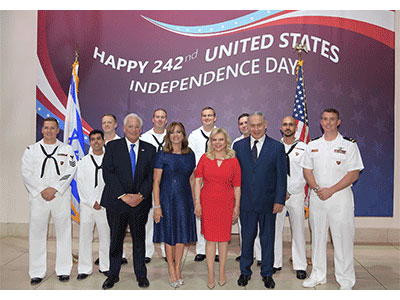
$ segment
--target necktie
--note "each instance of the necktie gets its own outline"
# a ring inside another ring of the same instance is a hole
[[[295,147],[298,144],[296,143],[294,144],[293,144],[287,153],[284,154],[286,154],[287,170],[287,175],[290,176],[290,160],[289,155]]]
[[[160,143],[156,137],[156,136],[152,134],[152,135],[154,139],[158,145],[158,147],[157,152],[163,149],[164,140]]]
[[[40,178],[42,178],[44,174],[46,164],[48,159],[53,159],[56,169],[57,174],[60,175],[60,172],[58,166],[57,161],[53,156],[57,150],[58,148],[58,146],[55,148],[51,154],[46,153],[46,152],[43,146],[41,144],[40,146],[41,148],[43,153],[44,153],[46,157],[43,162],[42,165],[41,174]]]
[[[90,153],[90,156],[95,167],[95,183],[94,187],[96,188],[98,184],[98,173],[99,169],[103,169],[102,168],[101,164],[99,167],[97,164],[93,156]]]
[[[253,146],[251,150],[252,154],[253,161],[256,162],[257,160],[257,149],[256,144],[260,141],[256,140],[255,139]]]
[[[131,164],[132,170],[132,179],[134,180],[135,171],[136,165],[136,155],[134,151],[134,148],[135,144],[131,144],[130,155]]]
[[[200,130],[203,136],[206,140],[205,148],[205,152],[207,152],[208,148],[209,137],[201,130]]]

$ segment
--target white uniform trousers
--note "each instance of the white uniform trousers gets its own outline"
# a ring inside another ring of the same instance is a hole
[[[36,277],[43,278],[46,276],[47,264],[47,236],[50,213],[54,222],[56,237],[56,258],[55,271],[57,276],[64,275],[70,275],[72,266],[72,249],[71,226],[71,212],[70,208],[71,194],[67,189],[64,196],[58,196],[51,201],[45,201],[40,195],[34,198],[29,194],[30,206],[29,248],[29,275],[31,279]]]
[[[312,190],[310,200],[310,224],[312,232],[312,260],[313,266],[310,278],[320,282],[326,281],[327,259],[326,247],[328,238],[328,229],[330,228],[334,249],[334,261],[336,281],[342,286],[348,286],[353,287],[356,281],[355,277],[354,262],[354,209],[353,194],[350,187],[336,193],[330,198],[324,201],[320,200]]]
[[[257,235],[254,242],[254,256],[257,261],[261,261],[262,260],[261,251],[261,246],[259,234],[259,227],[258,225],[257,234]],[[239,234],[240,244],[242,243],[241,228],[240,222],[240,218],[239,217],[238,224],[239,230]]]
[[[305,271],[307,267],[304,225],[305,221],[304,204],[305,193],[300,193],[298,194],[294,194],[286,201],[282,212],[278,213],[276,217],[275,237],[274,252],[274,267],[279,268],[283,266],[282,251],[283,240],[282,236],[286,213],[289,212],[289,217],[292,236],[292,248],[293,270],[301,270]]]
[[[154,211],[153,207],[149,210],[148,219],[146,225],[146,233],[145,246],[146,248],[145,257],[152,258],[154,254],[154,245],[153,241],[154,227],[154,222],[153,215]],[[166,257],[165,248],[165,247],[164,243],[161,243],[161,249],[162,257]]]
[[[85,205],[80,205],[80,227],[79,248],[79,252],[78,273],[89,274],[93,273],[93,268],[92,245],[94,224],[96,225],[99,238],[99,270],[103,272],[109,271],[109,259],[110,237],[110,229],[107,220],[106,213],[106,209],[96,210]]]

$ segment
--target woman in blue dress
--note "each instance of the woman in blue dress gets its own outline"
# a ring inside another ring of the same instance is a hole
[[[169,280],[170,286],[175,288],[181,286],[184,282],[181,275],[181,262],[184,250],[185,244],[198,241],[197,240],[192,191],[194,181],[195,155],[188,146],[188,142],[183,124],[179,122],[173,122],[167,126],[167,133],[165,137],[165,145],[162,151],[158,152],[155,159],[153,188],[154,202],[154,218],[155,222],[154,231],[153,242],[157,243],[164,242],[168,264]]]

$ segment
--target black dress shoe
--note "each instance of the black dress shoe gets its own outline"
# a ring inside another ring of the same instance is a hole
[[[107,278],[104,282],[102,286],[102,287],[104,290],[109,289],[111,289],[114,285],[116,283],[119,281],[119,278],[107,277]]]
[[[109,271],[103,271],[99,270],[100,274],[101,273],[107,277],[109,276]]]
[[[32,278],[31,281],[31,285],[35,285],[40,283],[42,280],[42,278],[36,277],[34,278]]]
[[[137,279],[138,285],[138,286],[142,288],[146,288],[149,287],[150,284],[147,278],[145,277],[141,278],[139,278]]]
[[[264,286],[269,289],[273,289],[275,287],[275,283],[272,277],[273,276],[265,276],[264,278],[263,276]]]
[[[99,258],[97,258],[94,263],[94,264],[98,266],[99,264]]]
[[[259,260],[257,260],[257,266],[261,266],[262,262]]]
[[[166,261],[164,262],[168,262],[166,257],[163,257],[163,259]]]
[[[239,286],[245,286],[249,283],[248,282],[251,278],[252,277],[247,275],[241,274],[237,282]]]
[[[216,255],[214,260],[215,262],[219,262],[220,260],[219,259],[219,255]]]
[[[145,264],[147,264],[151,262],[151,258],[147,257],[145,257]]]
[[[281,267],[277,268],[273,267],[273,274],[274,274],[278,271],[282,270],[282,268]]]
[[[69,281],[70,277],[69,275],[60,275],[59,277],[58,275],[59,281],[64,282]]]
[[[81,280],[86,279],[89,275],[88,274],[80,273],[79,275],[78,273],[77,280]]]
[[[121,265],[124,265],[128,263],[128,262],[126,258],[122,258],[121,261]]]
[[[202,254],[197,254],[195,257],[194,261],[198,262],[203,261],[206,257],[206,255]]]
[[[241,256],[237,256],[235,259],[235,261],[240,262]]]
[[[307,276],[307,275],[306,271],[302,270],[296,270],[296,277],[301,280],[304,280]]]

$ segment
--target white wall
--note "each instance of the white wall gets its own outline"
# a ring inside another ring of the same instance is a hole
[[[36,115],[35,108],[36,62],[37,24],[37,11],[0,11],[0,59],[1,63],[0,74],[0,123],[3,129],[0,133],[1,148],[0,157],[0,235],[27,235],[27,224],[29,220],[29,207],[26,190],[22,182],[20,171],[22,154],[27,145],[35,142]],[[394,218],[374,218],[360,217],[356,218],[356,241],[400,242],[400,236],[400,191],[398,185],[400,176],[399,167],[395,167],[394,213]],[[400,76],[400,13],[396,11],[396,72],[395,111],[395,166],[400,164],[400,87],[398,83]]]

